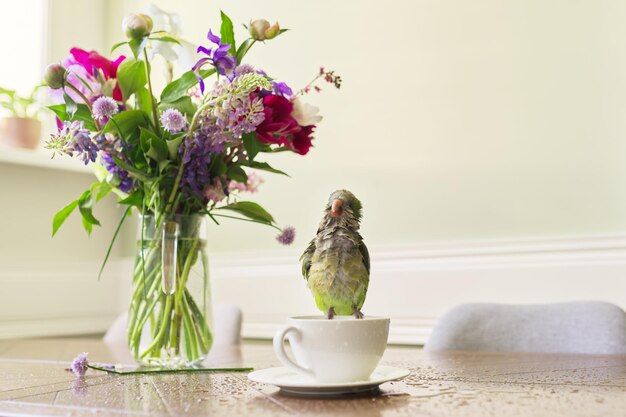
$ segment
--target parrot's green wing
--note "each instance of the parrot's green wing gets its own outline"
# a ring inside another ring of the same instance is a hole
[[[315,251],[316,247],[315,241],[316,239],[314,237],[307,248],[301,256],[300,260],[302,264],[302,275],[307,281],[309,277],[309,271],[311,267],[311,260]]]
[[[370,259],[368,250],[366,246],[362,240],[359,245],[359,250],[363,258],[364,263],[368,274],[369,276],[370,270]]]

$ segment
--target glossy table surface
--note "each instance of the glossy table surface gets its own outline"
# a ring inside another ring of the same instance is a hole
[[[539,354],[469,353],[428,354],[416,348],[389,347],[381,363],[411,369],[411,375],[401,381],[383,384],[379,395],[330,399],[306,399],[283,396],[276,387],[249,382],[245,373],[130,375],[110,375],[90,369],[82,380],[65,370],[73,357],[80,352],[87,351],[91,361],[119,363],[122,354],[113,352],[97,339],[81,338],[0,341],[0,415],[73,416],[253,416],[482,416],[626,416],[626,356]],[[215,348],[207,361],[206,366],[252,366],[259,369],[278,365],[268,342],[246,342],[240,347]]]

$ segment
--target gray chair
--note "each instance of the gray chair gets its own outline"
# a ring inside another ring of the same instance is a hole
[[[620,308],[610,303],[593,301],[530,305],[480,304],[463,304],[452,309],[439,320],[425,346],[426,351],[471,351],[581,353],[594,354],[626,354],[626,313]]]

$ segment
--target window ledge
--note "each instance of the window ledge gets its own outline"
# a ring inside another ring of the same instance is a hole
[[[28,166],[38,168],[58,170],[93,175],[93,171],[79,160],[68,158],[70,157],[58,156],[52,160],[52,152],[42,149],[33,150],[12,148],[0,148],[0,169],[5,164]]]

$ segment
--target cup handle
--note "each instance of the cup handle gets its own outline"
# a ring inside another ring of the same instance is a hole
[[[314,378],[314,374],[313,371],[300,365],[291,359],[286,353],[284,346],[284,340],[289,333],[293,333],[297,337],[301,337],[301,333],[298,328],[291,326],[287,326],[276,332],[273,341],[273,345],[275,353],[282,364],[288,368],[304,375]]]

